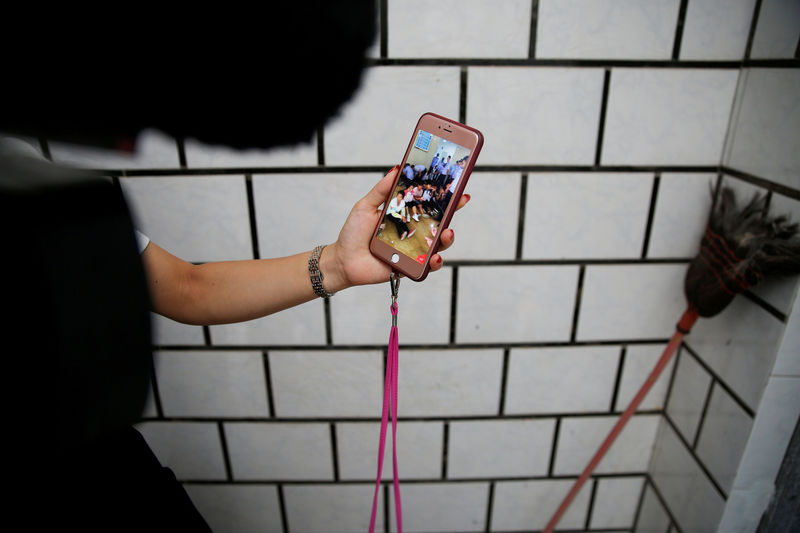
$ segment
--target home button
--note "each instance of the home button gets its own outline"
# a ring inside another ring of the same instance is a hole
[[[399,262],[399,255],[396,253],[391,256],[391,262],[395,264]]]

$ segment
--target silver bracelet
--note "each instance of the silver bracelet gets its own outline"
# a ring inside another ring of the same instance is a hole
[[[323,275],[319,268],[319,261],[322,251],[326,245],[320,245],[314,248],[308,261],[308,269],[313,290],[318,297],[328,298],[334,295],[335,293],[325,291],[323,284]]]

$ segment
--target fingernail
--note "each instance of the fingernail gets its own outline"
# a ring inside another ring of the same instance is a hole
[[[437,265],[442,263],[442,259],[441,256],[437,256],[435,259],[435,262]]]
[[[466,202],[469,202],[471,199],[471,195],[469,194],[465,194]]]

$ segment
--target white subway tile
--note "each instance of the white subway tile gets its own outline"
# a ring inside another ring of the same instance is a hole
[[[221,145],[209,145],[194,139],[186,139],[184,145],[187,167],[192,168],[256,167],[278,167],[317,166],[318,161],[316,137],[307,142],[294,145],[277,147],[269,149],[236,149]]]
[[[687,266],[682,264],[639,264],[635,265],[598,265],[586,267],[583,285],[577,331],[577,340],[598,340],[668,338],[674,333],[675,327],[687,305],[683,290],[683,283]]]
[[[337,240],[339,232],[354,204],[369,192],[382,176],[378,173],[332,174],[278,174],[256,175],[252,178],[256,228],[258,236],[259,255],[263,258],[281,257],[311,250],[317,244],[328,244]]]
[[[589,347],[565,347],[522,349],[513,349],[510,354],[505,403],[505,414],[524,414],[588,412],[601,412],[610,410],[621,350],[619,346],[593,346]]]
[[[137,228],[164,249],[186,261],[194,262],[245,259],[253,258],[245,184],[243,176],[195,176],[191,177],[150,177],[120,178],[122,189],[131,207]]]
[[[429,275],[423,283],[415,283],[404,279],[399,289],[397,322],[400,348],[407,344],[424,344],[445,343],[449,342],[452,274],[451,269],[447,268]],[[347,345],[370,344],[388,345],[392,316],[390,310],[391,300],[388,279],[386,283],[356,287],[343,291],[330,300],[332,338],[334,343]]]
[[[381,351],[335,351],[272,351],[268,353],[275,411],[275,415],[281,417],[354,417],[359,416],[372,417],[380,415],[383,384],[383,366]]]
[[[442,254],[445,262],[456,259],[514,259],[516,254],[519,213],[520,177],[519,173],[492,173],[476,172],[471,175],[465,190],[465,194],[471,194],[471,199],[465,208],[457,213],[449,226],[455,230],[456,238],[452,247]]]
[[[54,162],[79,167],[97,169],[144,169],[179,168],[179,159],[176,141],[163,133],[155,130],[145,130],[137,136],[134,153],[128,153],[120,151],[58,142],[49,142],[49,148],[51,156]]]
[[[536,58],[596,59],[669,59],[671,55],[679,4],[679,0],[540,0],[538,12]]]
[[[721,159],[726,132],[737,81],[738,70],[730,69],[613,69],[611,76],[601,163],[609,165],[718,165]]]
[[[712,194],[716,179],[716,174],[674,173],[663,173],[660,180],[647,254],[648,258],[693,258],[699,250],[701,240],[707,223],[713,199]]]
[[[219,345],[324,345],[326,341],[324,306],[322,299],[317,299],[262,318],[239,323],[211,326],[209,330],[212,344]]]
[[[399,393],[398,407],[400,416],[438,416],[493,415],[499,412],[500,388],[502,377],[503,355],[501,350],[400,350],[398,383]]]
[[[741,0],[734,2],[727,0],[693,0],[687,7],[679,55],[681,60],[739,60],[743,59],[753,15],[755,0]]]
[[[410,533],[417,532],[421,533],[448,532],[456,531],[463,532],[484,531],[487,511],[489,483],[461,483],[455,484],[437,483],[435,484],[412,484],[401,487],[401,499],[403,515],[403,530]],[[397,531],[395,514],[394,493],[390,490],[389,517],[390,531]]]
[[[725,506],[725,501],[668,423],[664,421],[656,443],[650,470],[653,482],[656,486],[682,531],[716,531]]]
[[[229,422],[224,424],[224,428],[233,480],[333,480],[333,474],[330,429],[329,425],[324,423],[247,423]]]
[[[554,174],[531,174],[528,179],[527,201],[523,242],[523,257],[527,259],[603,258],[613,257],[626,258],[640,258],[646,228],[653,181],[651,173],[558,173]]]
[[[226,476],[219,431],[216,423],[180,422],[144,422],[137,425],[136,429],[141,433],[156,456],[163,465],[172,469],[179,480],[225,480]]]
[[[590,164],[594,163],[602,93],[603,69],[535,68],[507,67],[470,67],[468,71],[467,122],[482,131],[487,141],[479,159],[479,164]]]
[[[528,58],[531,22],[531,3],[526,0],[509,0],[493,3],[491,7],[480,0],[445,0],[432,4],[423,0],[406,0],[402,2],[389,2],[388,17],[388,57],[420,58]]]
[[[284,485],[283,489],[288,530],[292,532],[319,533],[367,531],[369,526],[371,504],[374,492],[374,485]],[[375,532],[384,532],[383,521],[384,512],[383,489],[378,492],[378,501],[375,526]]]
[[[151,330],[153,343],[160,346],[171,345],[204,345],[205,342],[202,327],[180,323],[163,316],[156,313],[150,313],[151,319]]]
[[[479,342],[525,342],[569,340],[571,331],[578,276],[578,266],[491,266],[487,267],[463,267],[459,269],[456,338],[460,343]]]
[[[31,157],[41,159],[45,159],[39,138],[16,134],[9,135],[4,132],[0,138],[0,151],[4,156],[9,155],[18,155]]]
[[[397,441],[398,445],[398,466],[401,480],[410,479],[439,479],[442,473],[443,422],[412,422],[400,421],[398,425]],[[380,427],[379,423],[365,422],[363,423],[340,423],[336,426],[339,475],[342,480],[375,480],[376,472]],[[391,481],[393,473],[392,458],[393,440],[391,426],[387,430],[382,479]]]
[[[726,161],[729,166],[796,189],[800,188],[800,146],[797,134],[800,129],[800,69],[753,68],[742,70],[744,87],[741,103],[729,144],[729,156]]]
[[[526,531],[543,529],[573,485],[574,480],[539,480],[535,481],[514,481],[496,482],[491,524],[491,531]],[[591,482],[583,486],[558,524],[558,529],[584,529],[591,488]]]
[[[623,529],[632,527],[645,479],[639,477],[623,478],[610,478],[598,479],[590,523],[590,528],[619,528]]]
[[[276,487],[271,485],[201,485],[185,484],[184,487],[195,505],[213,531],[220,533],[248,533],[252,532],[277,533],[282,532],[281,514]]]
[[[742,297],[738,297],[720,314],[710,319],[700,319],[695,325],[691,333],[685,341],[738,396],[752,409],[756,409],[774,362],[784,326],[780,321],[754,303]]]
[[[620,417],[585,417],[565,418],[561,420],[555,464],[553,472],[557,475],[577,475],[581,473]],[[597,474],[614,473],[643,472],[647,471],[660,417],[655,415],[636,415],[631,418],[595,470]]]
[[[648,484],[645,488],[642,504],[637,523],[635,533],[663,533],[667,532],[671,522],[669,516],[657,496],[654,490]]]
[[[697,455],[726,493],[730,491],[754,421],[731,396],[721,387],[714,386],[696,448]]]
[[[263,358],[261,352],[185,351],[175,352],[163,351],[154,353],[156,375],[163,412],[166,417],[263,417],[268,416],[267,396]]]
[[[761,5],[755,34],[753,40],[751,51],[751,58],[765,58],[770,59],[781,58],[786,59],[793,58],[800,34],[800,5],[794,0],[764,0]]]
[[[700,420],[711,384],[712,378],[690,353],[684,350],[680,354],[668,405],[666,411],[678,430],[687,442],[694,442]]]
[[[540,476],[547,474],[555,424],[555,419],[537,420],[454,421],[450,423],[449,436],[449,446],[447,454],[447,479],[490,477]]]
[[[617,395],[615,410],[620,412],[624,411],[646,380],[649,375],[655,367],[666,346],[662,344],[654,345],[629,345],[626,350],[625,361]],[[673,356],[651,389],[645,397],[637,410],[659,410],[664,408],[664,402],[675,362],[675,356]]]
[[[421,115],[432,110],[441,115],[457,120],[459,115],[460,69],[454,66],[379,66],[366,69],[359,91],[355,97],[341,109],[341,113],[325,128],[324,137],[325,161],[327,165],[385,165],[387,170],[400,162],[413,134],[416,122]]]

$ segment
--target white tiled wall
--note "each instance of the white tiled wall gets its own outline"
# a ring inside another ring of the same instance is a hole
[[[403,154],[416,119],[427,110],[465,121],[483,132],[487,141],[466,191],[473,199],[453,220],[457,243],[444,254],[445,268],[422,283],[401,283],[398,451],[406,531],[529,531],[541,529],[657,361],[686,304],[682,287],[688,261],[697,251],[718,178],[741,193],[772,191],[771,208],[800,220],[799,69],[794,61],[800,29],[796,2],[784,0],[547,0],[457,1],[387,0],[384,32],[371,49],[362,86],[337,117],[299,147],[239,151],[146,131],[132,158],[48,142],[42,145],[56,162],[98,168],[118,180],[140,228],[159,245],[190,262],[274,257],[303,252],[335,239],[349,210]],[[366,531],[374,487],[385,353],[390,323],[388,285],[351,289],[248,323],[199,327],[154,317],[155,385],[140,429],[160,460],[172,468],[215,531]],[[713,319],[701,319],[561,522],[558,528],[632,532],[744,531],[759,520],[798,414],[798,315],[795,279],[769,281]],[[395,529],[392,491],[379,490],[377,530]],[[756,15],[750,58],[743,61]],[[391,461],[385,461],[383,481],[391,479]]]

